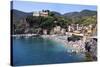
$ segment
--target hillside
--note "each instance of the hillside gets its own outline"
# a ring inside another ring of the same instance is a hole
[[[16,34],[26,33],[30,32],[33,33],[37,31],[41,32],[38,30],[45,29],[52,30],[53,28],[53,27],[57,26],[57,25],[62,27],[63,28],[67,28],[67,25],[74,23],[75,25],[76,23],[79,24],[87,25],[92,24],[96,24],[97,22],[97,12],[95,11],[87,10],[83,10],[79,12],[72,12],[66,13],[62,15],[61,13],[55,11],[51,11],[50,10],[49,15],[48,17],[44,17],[40,16],[39,17],[35,16],[32,16],[32,12],[30,12],[28,13],[13,9],[11,11],[12,24],[13,24],[12,28],[13,26],[13,33]]]

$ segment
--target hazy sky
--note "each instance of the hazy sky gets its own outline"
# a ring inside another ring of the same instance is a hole
[[[13,1],[13,9],[21,10],[22,11],[26,12],[39,11],[44,10],[42,9],[47,10],[56,11],[62,13],[63,14],[69,12],[80,11],[85,9],[92,10],[97,10],[97,7],[92,5],[91,6],[89,5],[76,5],[68,4],[64,4],[50,3],[46,3],[38,2],[24,1]]]

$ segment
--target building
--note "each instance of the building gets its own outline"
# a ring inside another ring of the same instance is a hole
[[[66,29],[62,28],[61,30],[61,34],[64,34],[62,35],[66,34]]]
[[[39,16],[48,17],[48,12],[46,11],[35,11],[34,13],[33,11],[33,16]]]
[[[35,11],[34,13],[33,11],[33,16],[40,16],[40,12]]]
[[[44,36],[45,35],[47,35],[47,30],[45,28],[43,31]]]
[[[60,26],[56,26],[55,28],[54,26],[54,33],[56,34],[60,34],[61,32],[61,27]]]
[[[47,17],[48,17],[48,12],[40,12],[40,16]]]

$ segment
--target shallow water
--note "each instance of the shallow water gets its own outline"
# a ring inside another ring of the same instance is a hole
[[[38,37],[34,37],[30,38],[13,38],[12,42],[13,41],[12,47],[13,45],[12,49],[13,49],[12,55],[13,55],[12,61],[13,59],[12,64],[13,66],[17,66],[28,65],[34,65],[43,64],[47,64],[62,63],[66,63],[77,62],[81,62],[85,60],[85,58],[83,54],[72,54],[66,52],[69,50],[65,47],[66,46],[60,43],[58,43],[49,39],[45,39]]]

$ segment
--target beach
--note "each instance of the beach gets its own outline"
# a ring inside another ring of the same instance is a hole
[[[44,39],[49,39],[58,43],[60,43],[63,44],[66,47],[66,49],[70,49],[66,51],[70,53],[85,53],[87,51],[85,50],[85,42],[86,42],[85,35],[83,40],[83,36],[82,39],[79,40],[76,40],[76,41],[68,41],[68,37],[71,37],[72,35],[56,35],[56,34],[53,34],[53,35],[39,35],[39,37],[45,38]],[[18,39],[19,37],[29,38],[29,37],[34,37],[34,36],[37,36],[38,34],[17,34],[17,35],[12,35],[13,37],[17,37]],[[87,39],[87,42],[89,39]],[[84,39],[85,39],[85,40]]]
[[[66,35],[62,36],[54,35],[41,35],[41,37],[46,38],[48,38],[55,41],[59,43],[63,43],[62,44],[66,46],[64,47],[71,49],[67,52],[71,52],[69,53],[74,52],[76,53],[85,52],[85,43],[81,40],[76,41],[74,42],[72,41],[68,42],[67,38],[69,37]]]

